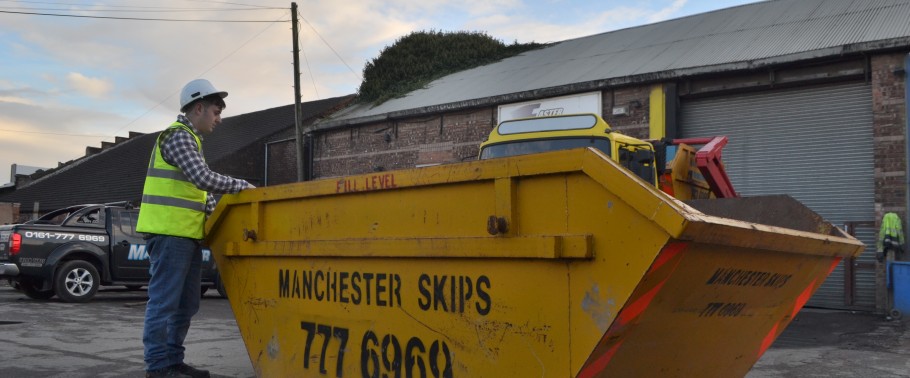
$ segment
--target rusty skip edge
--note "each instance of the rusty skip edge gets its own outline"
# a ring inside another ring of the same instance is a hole
[[[773,226],[708,215],[648,185],[598,151],[588,148],[532,155],[340,177],[271,187],[258,188],[223,197],[207,223],[207,234],[218,227],[229,207],[251,205],[260,207],[266,202],[337,195],[340,201],[346,196],[374,192],[475,181],[490,181],[491,187],[496,179],[526,177],[548,174],[582,172],[604,186],[647,218],[660,225],[672,239],[753,249],[826,256],[856,257],[864,250],[864,244],[835,227],[834,236]],[[497,256],[502,257],[593,258],[591,235],[500,235],[488,237],[443,238],[409,238],[416,247],[442,243],[471,244],[481,252],[460,257],[481,257],[511,238],[516,244],[531,245],[533,239],[545,242],[543,247],[534,248],[522,256]],[[353,240],[268,241],[286,253],[303,252],[318,244],[340,253],[347,243],[376,243],[381,252],[383,244],[402,240]],[[249,246],[227,246],[227,254],[252,252]],[[394,257],[387,253],[379,252],[377,256]],[[416,256],[420,254],[403,252],[405,256]],[[252,248],[264,252],[264,246]],[[253,244],[262,244],[254,240]]]
[[[593,245],[595,241],[593,235],[542,235],[536,236],[440,238],[385,238],[363,239],[283,241],[227,242],[224,254],[228,256],[276,256],[349,257],[430,258],[505,258],[536,259],[590,259],[596,257]],[[851,238],[828,236],[761,225],[746,225],[751,226],[697,223],[690,223],[686,233],[667,242],[682,241],[719,245],[733,248],[790,253],[828,257],[856,257],[864,250],[863,244]]]
[[[590,259],[595,257],[593,234],[579,235],[551,235],[499,237],[427,238],[387,238],[328,240],[228,242],[225,251],[225,256],[285,256],[358,257],[423,258],[500,258],[543,259]],[[829,257],[856,257],[864,250],[864,244],[850,237],[835,237],[762,225],[746,224],[734,224],[743,222],[731,221],[732,224],[722,224],[690,223],[684,234],[667,242],[684,241],[725,246],[740,249],[747,249]]]
[[[834,257],[856,257],[863,252],[865,245],[855,238],[834,227],[836,235],[829,235],[741,221],[702,214],[692,208],[692,213],[686,213],[687,225],[681,234],[672,236],[678,240],[721,245],[733,247],[810,255]]]

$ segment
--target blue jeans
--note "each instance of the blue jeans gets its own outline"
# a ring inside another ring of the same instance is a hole
[[[199,243],[191,239],[161,235],[156,235],[149,239],[146,246],[149,254],[151,279],[148,286],[148,301],[146,310],[143,336],[144,356],[147,370],[159,370],[183,362],[185,349],[183,343],[187,334],[192,316],[198,312],[201,294],[201,248]]]

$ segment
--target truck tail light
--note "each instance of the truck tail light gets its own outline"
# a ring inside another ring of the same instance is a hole
[[[21,245],[21,238],[22,240],[21,234],[17,233],[13,233],[11,236],[10,247],[10,251],[11,255],[15,255],[19,253]]]

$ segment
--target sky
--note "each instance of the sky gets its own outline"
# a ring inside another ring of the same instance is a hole
[[[102,141],[113,142],[116,136],[127,137],[130,131],[148,133],[164,129],[178,115],[179,89],[190,80],[206,77],[217,89],[229,92],[224,118],[294,103],[290,1],[266,0],[35,0],[0,0],[0,185],[10,181],[10,165],[52,168],[85,155],[86,147],[100,147]],[[381,50],[412,31],[480,31],[508,44],[515,42],[556,42],[751,3],[758,0],[373,0],[298,0],[302,102],[357,93],[364,64],[377,57]]]

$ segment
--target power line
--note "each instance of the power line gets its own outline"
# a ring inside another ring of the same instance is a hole
[[[85,4],[78,4],[62,2],[25,1],[23,0],[0,0],[0,2],[13,2],[19,4],[37,4],[63,6],[69,6],[78,7],[85,6]],[[128,5],[120,5],[98,4],[105,7],[118,8],[152,9],[157,9],[168,10],[166,9],[183,10],[190,9],[192,8],[169,7],[146,6]],[[262,6],[246,4],[215,1],[198,1],[200,2],[221,3],[248,7],[242,9],[249,10],[285,10],[288,8]],[[199,10],[210,10],[217,11],[217,8],[205,8]]]
[[[103,138],[114,138],[108,135],[97,135],[79,134],[59,133],[49,132],[27,131],[20,130],[0,129],[0,132],[22,133],[31,134],[39,134],[48,135],[65,136],[82,137]]]
[[[230,5],[236,5],[249,7],[253,8],[272,9],[288,9],[286,8],[278,8],[262,6],[258,5],[238,3],[232,2],[223,1],[209,0],[189,0],[192,1],[199,2],[214,3]]]
[[[281,20],[284,18],[289,16],[289,13],[274,21],[263,29],[220,60],[196,77],[201,77],[219,65],[224,61],[229,58],[256,38],[267,30],[277,22],[286,22],[290,20]],[[114,131],[113,135],[137,121],[158,107],[175,95],[178,91],[175,91],[142,114],[136,118]]]
[[[335,49],[328,43],[308,20],[301,15],[298,10],[298,16],[302,19],[307,23],[317,36],[323,41],[338,58],[358,79],[362,80],[361,76],[351,68]]]
[[[313,83],[314,91],[316,95],[317,100],[320,99],[317,87],[316,86],[315,79],[312,72],[307,56],[304,49],[300,47],[300,50],[303,54],[304,60],[307,67],[307,70],[311,78],[311,82]]]
[[[216,20],[194,19],[176,19],[154,18],[119,17],[107,16],[93,16],[68,14],[46,13],[30,12],[8,11],[0,11],[0,13],[16,14],[45,16],[68,17],[80,18],[103,19],[125,20],[138,21],[155,21],[178,22],[199,22],[222,23],[274,23],[277,21],[259,20]]]
[[[168,13],[191,12],[209,12],[232,11],[246,11],[269,10],[275,10],[279,9],[284,10],[284,8],[224,8],[220,9],[214,8],[169,8],[147,9],[111,9],[89,8],[82,9],[72,8],[47,8],[25,7],[14,7],[0,6],[0,9],[11,10],[44,11],[79,11],[102,12],[114,12],[137,13]]]

